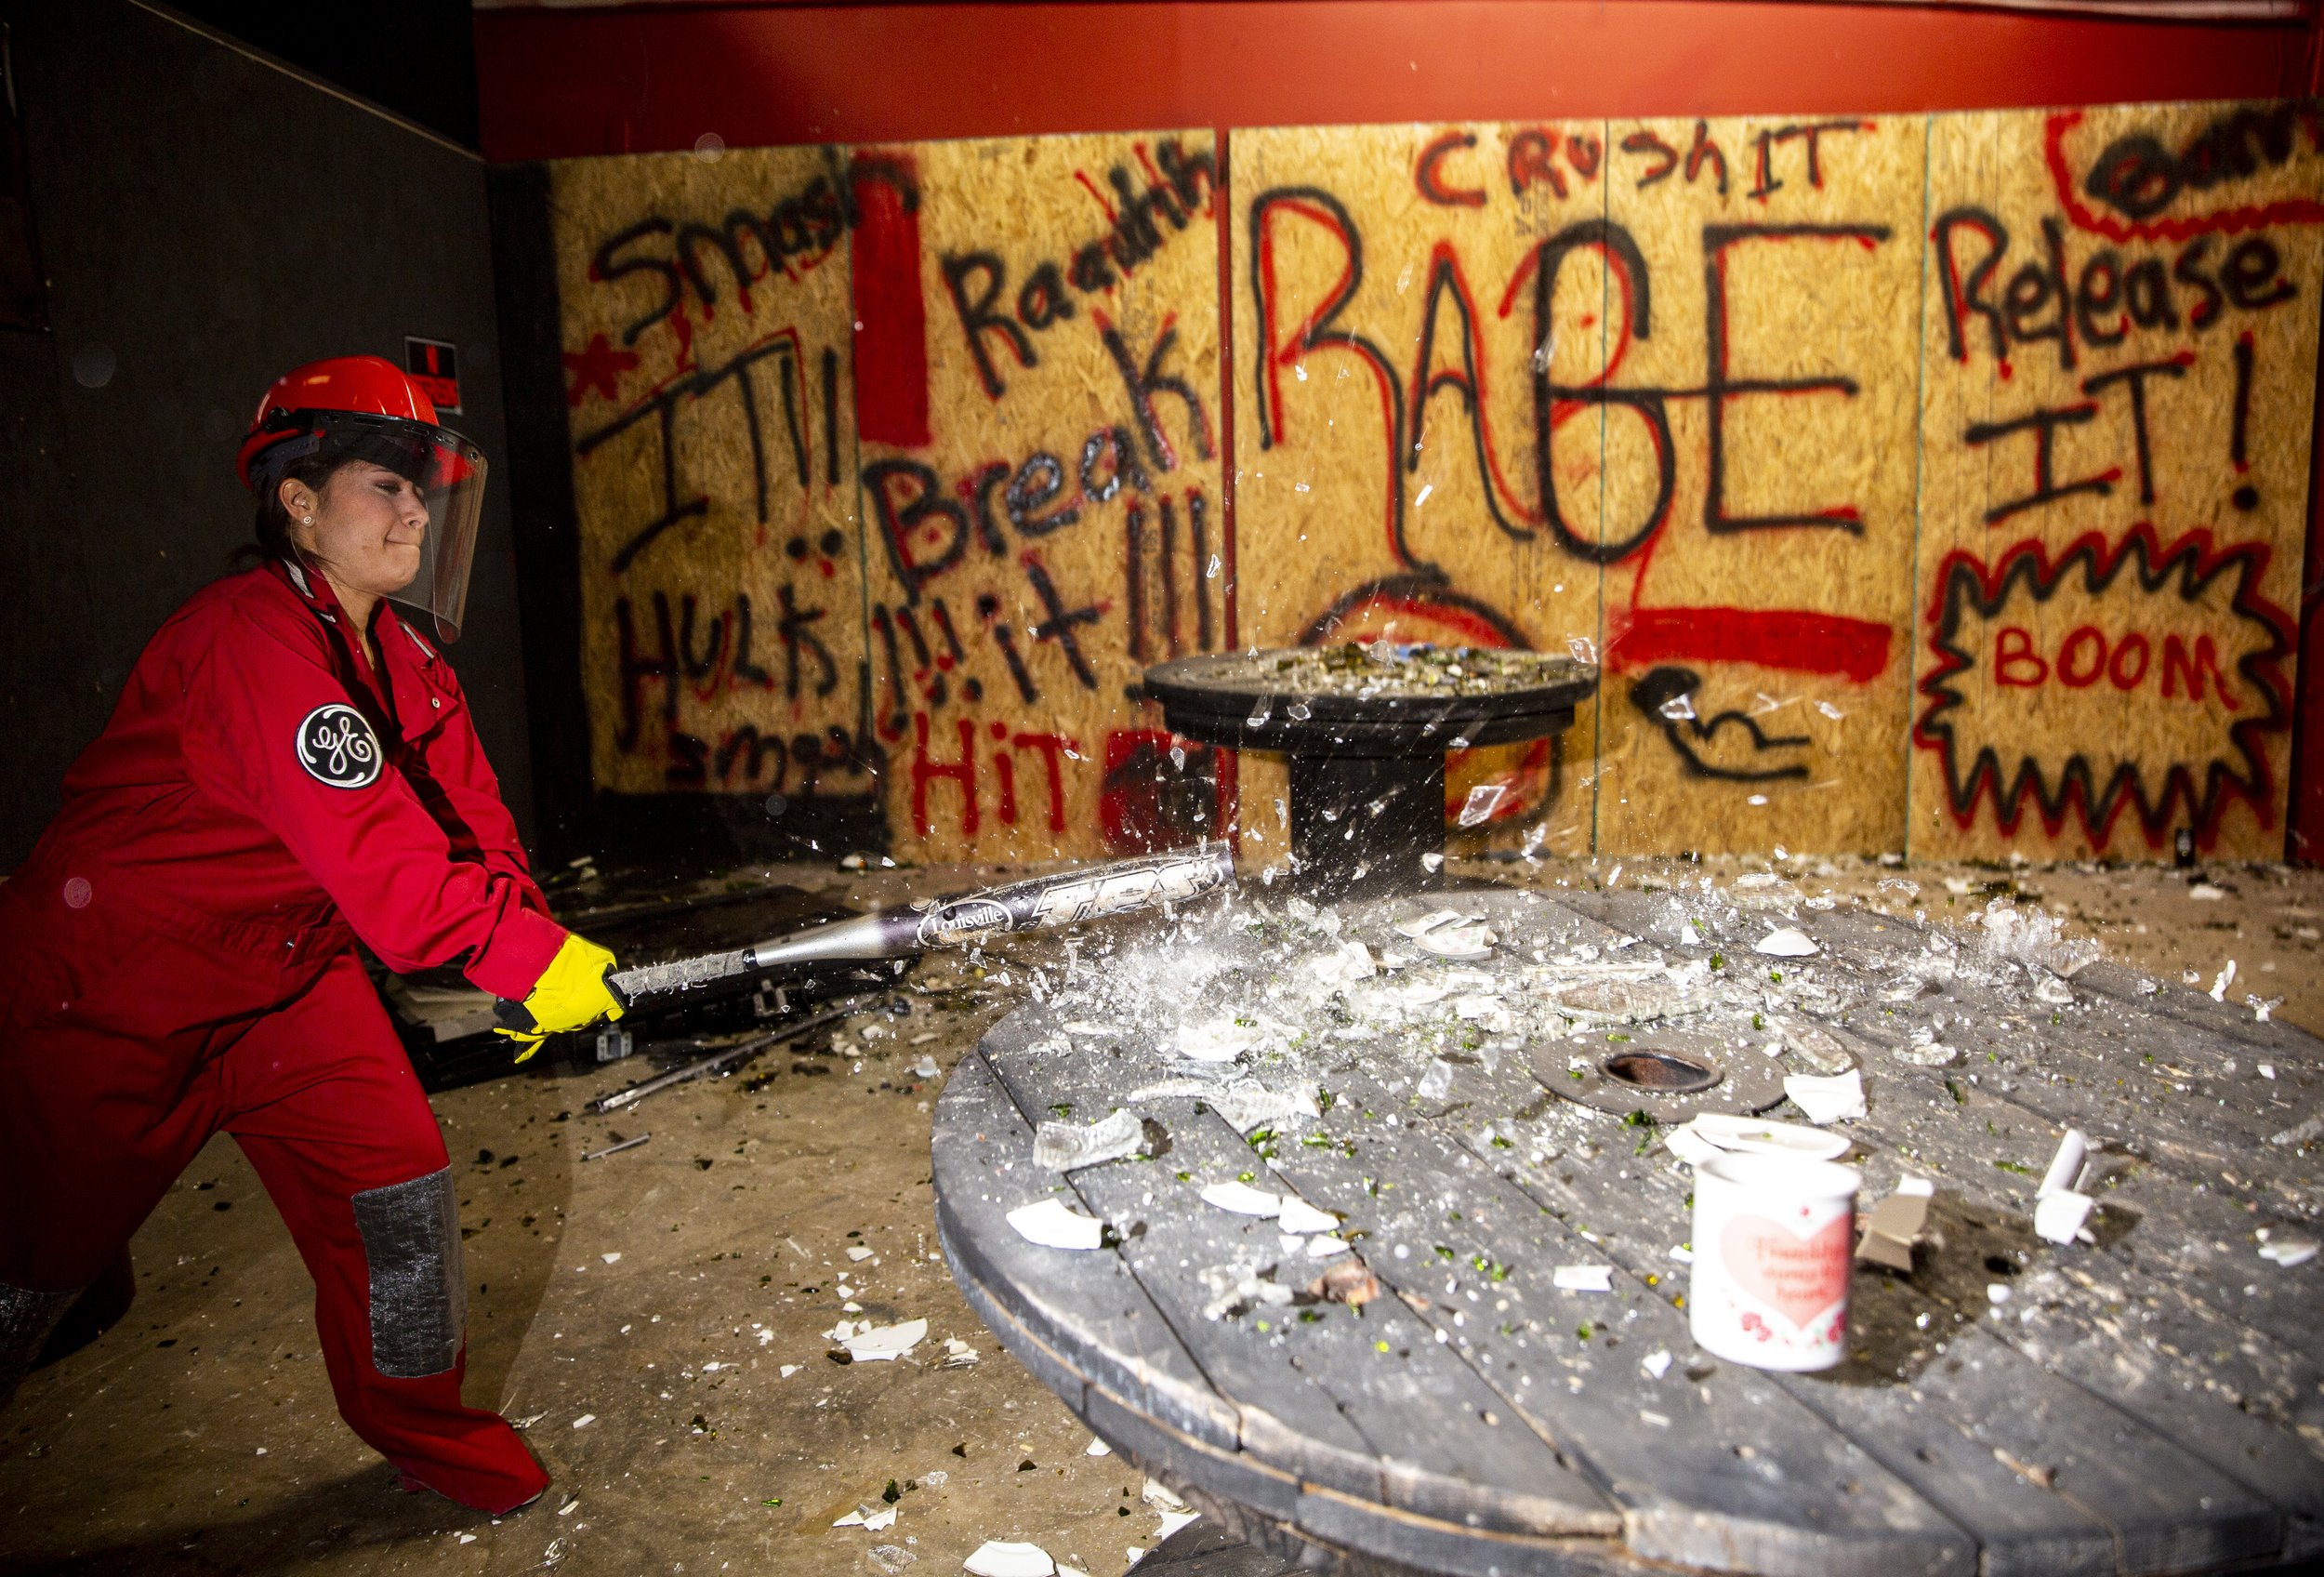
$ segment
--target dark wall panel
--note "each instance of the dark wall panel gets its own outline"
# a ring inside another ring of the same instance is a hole
[[[101,726],[127,669],[154,628],[248,537],[252,504],[233,476],[233,452],[262,389],[289,366],[325,355],[369,351],[400,360],[406,334],[456,342],[461,352],[465,415],[447,418],[506,466],[484,167],[475,156],[156,11],[122,0],[8,4],[0,9],[9,21],[33,214],[49,283],[50,336],[0,332],[0,579],[11,604],[0,626],[0,682],[11,725],[0,737],[0,870],[19,863],[55,808],[58,782],[73,756]],[[452,651],[486,747],[522,825],[529,823],[532,785],[506,474],[490,487],[464,640]]]

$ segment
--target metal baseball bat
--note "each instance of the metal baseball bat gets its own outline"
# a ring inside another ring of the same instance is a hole
[[[1228,883],[1233,878],[1232,848],[1224,842],[1211,842],[1187,851],[1088,867],[957,897],[892,908],[733,950],[619,971],[608,976],[610,987],[627,1001],[690,989],[714,981],[799,964],[907,957],[942,946],[969,944],[991,934],[1045,930],[1189,900]]]
[[[608,986],[625,1004],[789,965],[907,957],[942,946],[970,944],[987,935],[1050,929],[1192,899],[1232,881],[1233,852],[1225,842],[1209,842],[1192,850],[1087,867],[961,896],[897,907],[735,949],[617,971],[607,975]],[[510,1027],[530,1028],[532,1016],[518,1003],[502,1001],[495,1013]]]

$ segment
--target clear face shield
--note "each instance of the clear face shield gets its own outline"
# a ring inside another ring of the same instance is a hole
[[[309,431],[268,448],[260,461],[270,478],[278,478],[284,466],[307,457],[366,461],[397,473],[416,484],[428,511],[418,573],[403,590],[387,593],[390,599],[429,616],[438,638],[446,644],[456,641],[460,633],[488,468],[483,451],[456,431],[401,417],[362,413],[317,413]]]

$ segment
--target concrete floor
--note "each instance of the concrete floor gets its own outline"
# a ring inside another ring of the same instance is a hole
[[[741,1077],[678,1089],[609,1120],[580,1116],[584,1101],[649,1072],[640,1065],[513,1079],[443,1094],[436,1103],[458,1177],[471,1296],[469,1398],[519,1420],[558,1482],[544,1501],[501,1522],[394,1488],[394,1474],[337,1422],[308,1317],[311,1288],[272,1207],[231,1141],[207,1148],[135,1239],[139,1296],[125,1319],[89,1346],[28,1379],[0,1424],[0,1567],[73,1572],[746,1572],[951,1574],[984,1539],[1027,1539],[1096,1577],[1114,1577],[1158,1531],[1138,1472],[1119,1458],[1085,1455],[1091,1436],[981,1330],[933,1252],[926,1141],[935,1088],[909,1072],[924,1054],[947,1069],[1011,1001],[948,959],[931,959],[911,978],[932,992],[881,1039],[851,1026],[840,1055],[765,1058]],[[2244,866],[2200,870],[1912,867],[1806,860],[1779,868],[1802,886],[1947,920],[2011,884],[2134,967],[2209,986],[2231,958],[2238,968],[2228,1000],[2284,997],[2276,1017],[2324,1033],[2324,873]],[[1766,861],[1472,865],[1472,874],[1542,884],[1736,880]],[[851,881],[822,867],[770,873],[864,905],[981,882],[989,870],[884,871]],[[905,1360],[838,1366],[823,1333],[842,1317],[885,1322],[925,1317],[930,1335]],[[878,1508],[892,1481],[898,1519],[876,1534],[830,1525],[862,1502]],[[600,1161],[580,1156],[641,1132],[651,1143]],[[946,1337],[976,1348],[975,1363],[945,1364]],[[863,1313],[842,1310],[843,1273]]]

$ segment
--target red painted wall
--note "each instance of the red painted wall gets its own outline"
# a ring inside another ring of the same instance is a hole
[[[2312,26],[2172,23],[1895,6],[1665,0],[1114,0],[1109,3],[665,6],[623,9],[480,10],[475,24],[483,152],[495,162],[691,148],[706,133],[735,146],[1149,128],[1695,113],[1896,112],[2123,101],[2292,96],[2317,92],[2323,59]],[[2289,844],[2295,858],[2324,859],[2323,536],[2311,525]]]
[[[493,161],[691,147],[706,132],[735,146],[1162,127],[1668,113],[1877,112],[2297,94],[2310,84],[2312,38],[2306,26],[2212,26],[1871,5],[1745,4],[1736,0],[1122,0],[1101,4],[930,4],[484,10],[475,20],[483,148]]]

